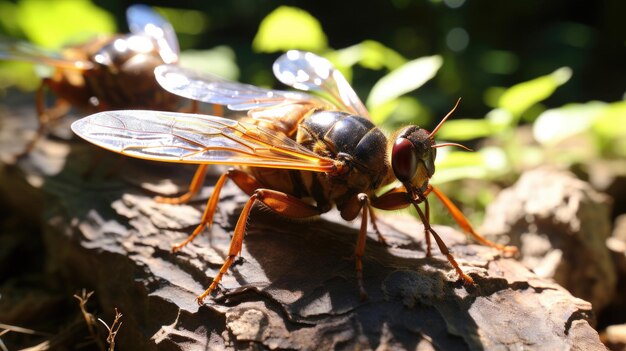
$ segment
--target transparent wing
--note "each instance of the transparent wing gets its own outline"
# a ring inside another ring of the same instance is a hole
[[[284,135],[258,126],[214,116],[142,110],[126,110],[124,111],[107,111],[91,115],[72,123],[72,130],[82,138],[103,148],[129,156],[146,159],[169,162],[201,164],[220,164],[238,166],[242,165],[275,168],[308,170],[322,172],[327,172],[333,169],[333,161],[315,154]]]
[[[294,50],[290,50],[278,58],[273,65],[273,70],[276,77],[283,83],[297,89],[307,91],[316,91],[328,94],[338,106],[341,106],[343,111],[358,115],[370,119],[369,113],[355,92],[341,73],[326,59],[312,53]]]
[[[129,28],[131,33],[139,35],[146,35],[156,40],[159,50],[159,54],[165,63],[173,63],[177,62],[180,51],[176,34],[171,24],[149,6],[145,5],[132,5],[127,10],[126,14]]]
[[[161,65],[155,69],[155,76],[160,85],[166,90],[172,93],[183,97],[208,103],[223,105],[234,111],[241,111],[268,108],[279,105],[284,105],[292,103],[311,102],[321,106],[328,106],[329,104],[320,99],[304,93],[265,89],[257,86],[230,81],[211,74],[198,72],[175,65]]]
[[[93,65],[91,62],[84,60],[78,60],[63,58],[60,53],[48,51],[28,43],[13,40],[2,37],[0,39],[0,60],[9,60],[22,61],[62,68],[82,70],[92,69]]]

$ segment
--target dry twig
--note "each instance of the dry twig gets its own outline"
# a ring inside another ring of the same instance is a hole
[[[109,345],[109,347],[108,351],[114,351],[115,345],[115,338],[122,324],[120,320],[122,316],[122,314],[118,312],[117,308],[115,308],[115,318],[110,328],[103,320],[99,318],[98,321],[100,321],[107,329],[109,333],[106,340]]]
[[[89,298],[93,295],[94,291],[88,292],[84,289],[83,289],[80,296],[76,294],[74,296],[79,302],[79,306],[84,319],[87,326],[90,334],[93,339],[98,346],[99,350],[104,351],[106,350],[106,348],[102,341],[102,336],[98,329],[95,316],[87,311],[86,306]]]

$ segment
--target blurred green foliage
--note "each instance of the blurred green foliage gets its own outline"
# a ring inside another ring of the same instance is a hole
[[[381,105],[395,102],[400,97],[418,88],[434,77],[442,64],[442,58],[437,55],[420,58],[410,61],[395,69],[383,77],[374,84],[366,101],[368,108],[373,109]],[[373,115],[374,121],[381,125],[391,115],[378,113]]]
[[[280,6],[266,16],[261,22],[257,33],[253,40],[252,45],[253,49],[259,52],[273,53],[293,49],[298,49],[317,52],[325,49],[327,45],[327,39],[318,20],[307,12],[295,7]]]
[[[4,88],[6,89],[12,86],[16,86],[20,89],[26,91],[34,91],[40,84],[38,76],[33,69],[32,64],[21,62],[0,62],[0,94]]]
[[[94,5],[89,0],[58,0],[52,1],[30,0],[20,0],[16,5],[15,17],[20,30],[29,41],[39,46],[46,48],[57,49],[67,44],[84,42],[95,35],[102,34],[113,34],[117,29],[113,16],[106,11]]]
[[[485,179],[495,179],[512,172],[518,173],[529,165],[524,164],[535,151],[531,146],[519,144],[515,136],[520,119],[531,111],[533,107],[553,94],[557,88],[567,82],[571,76],[571,70],[566,67],[558,69],[550,74],[517,84],[505,89],[497,89],[497,98],[493,99],[495,108],[488,112],[484,119],[457,119],[446,122],[437,134],[439,138],[457,141],[466,141],[489,136],[497,147],[483,148],[477,152],[482,157],[472,157],[463,152],[456,151],[444,153],[439,158],[437,163],[445,169],[443,177],[440,173],[437,178],[441,182],[456,180],[471,177]],[[469,175],[468,170],[473,171]]]
[[[564,157],[571,163],[587,161],[592,158],[607,158],[626,157],[626,101],[608,103],[595,101],[584,103],[573,103],[544,111],[537,119],[533,125],[533,136],[544,148],[558,147],[566,143],[569,139],[576,138],[579,142],[584,140],[581,146],[585,146],[587,153],[579,153],[577,149],[561,150],[560,157]]]
[[[24,0],[13,2],[2,0],[0,4],[0,34],[28,41],[44,49],[59,49],[65,45],[84,42],[95,35],[107,35],[117,31],[114,16],[105,10],[96,6],[88,0],[58,0],[54,1]],[[13,85],[25,90],[34,90],[39,84],[39,80],[33,71],[32,65],[19,62],[0,62],[0,89]]]
[[[228,79],[235,80],[239,77],[239,69],[235,62],[235,53],[229,46],[219,46],[214,48],[206,50],[187,50],[182,52],[180,56],[180,60],[179,64],[183,66],[195,69],[200,71],[212,73]]]
[[[492,199],[494,189],[511,183],[525,169],[546,163],[570,166],[599,158],[626,157],[626,104],[624,100],[626,68],[626,26],[622,16],[626,11],[626,2],[615,0],[581,3],[558,0],[550,2],[531,0],[517,2],[448,0],[398,0],[369,4],[353,1],[291,1],[287,7],[274,2],[234,0],[227,2],[192,1],[181,4],[154,2],[157,10],[173,24],[183,50],[181,64],[252,84],[273,87],[277,84],[271,72],[271,63],[281,52],[291,49],[311,50],[326,57],[341,70],[370,110],[375,122],[389,132],[411,122],[431,129],[459,97],[463,98],[459,109],[437,134],[438,140],[464,142],[478,151],[469,152],[446,148],[438,149],[437,172],[433,181],[441,185],[454,197],[482,207]],[[124,13],[127,3],[113,0],[76,1],[0,0],[0,34],[51,48],[83,39],[86,34],[126,31]],[[26,89],[33,89],[34,76],[27,64],[0,61],[0,90],[12,83]]]

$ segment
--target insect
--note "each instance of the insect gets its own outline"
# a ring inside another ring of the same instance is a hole
[[[238,219],[225,262],[206,291],[196,298],[199,304],[214,290],[241,250],[247,222],[254,204],[260,202],[275,212],[289,218],[305,218],[319,215],[336,206],[344,220],[350,221],[362,215],[355,251],[356,278],[361,297],[368,296],[363,286],[362,263],[369,220],[381,240],[373,209],[392,210],[414,206],[424,225],[428,256],[431,250],[431,234],[439,248],[464,282],[470,284],[474,280],[462,270],[440,237],[430,224],[428,195],[433,192],[444,204],[461,227],[479,242],[506,252],[515,252],[516,248],[492,243],[474,231],[459,209],[440,191],[428,183],[435,171],[436,148],[458,144],[447,143],[437,144],[434,139],[436,132],[455,109],[449,112],[431,133],[415,125],[404,127],[388,138],[371,121],[367,110],[343,76],[329,61],[312,53],[291,50],[274,62],[273,69],[276,77],[283,83],[299,90],[320,92],[328,97],[323,98],[300,92],[272,90],[226,80],[173,65],[162,65],[155,70],[156,78],[164,88],[173,93],[208,103],[225,105],[232,111],[239,111],[245,116],[238,120],[205,115],[152,111],[110,111],[98,113],[74,122],[72,128],[75,133],[98,146],[129,156],[158,161],[207,165],[218,164],[234,166],[218,178],[199,225],[186,240],[173,246],[174,251],[180,250],[211,224],[224,183],[230,179],[249,196]],[[387,192],[377,196],[377,190],[394,182],[399,183]]]
[[[89,113],[111,109],[130,108],[144,108],[173,110],[181,99],[163,90],[154,78],[153,69],[161,64],[177,62],[179,51],[177,39],[171,24],[149,7],[144,5],[133,5],[127,9],[127,18],[131,34],[97,37],[83,44],[68,47],[59,53],[52,53],[26,43],[18,42],[0,41],[0,59],[25,61],[54,67],[52,75],[44,79],[36,93],[36,108],[39,125],[36,135],[26,146],[18,157],[28,153],[40,137],[46,132],[48,124],[65,116],[72,106]],[[46,108],[45,97],[47,89],[51,90],[57,97],[53,106]]]

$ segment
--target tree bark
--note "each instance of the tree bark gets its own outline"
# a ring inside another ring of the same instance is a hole
[[[183,189],[193,173],[193,167],[133,160],[102,151],[75,138],[68,141],[58,137],[43,139],[29,156],[12,165],[4,146],[22,143],[19,133],[6,132],[7,126],[20,125],[19,116],[5,113],[2,142],[2,195],[9,206],[42,222],[48,270],[59,275],[68,287],[93,289],[104,320],[112,320],[115,307],[123,314],[121,328],[115,343],[119,350],[297,349],[302,350],[337,349],[462,350],[545,349],[604,350],[597,333],[592,327],[591,304],[574,297],[554,282],[536,276],[512,258],[504,258],[496,250],[467,242],[464,235],[449,227],[434,226],[465,271],[475,279],[475,286],[464,286],[444,256],[434,246],[432,259],[425,256],[422,225],[409,215],[380,216],[379,226],[389,245],[380,244],[372,232],[368,237],[364,262],[364,280],[369,300],[359,300],[353,255],[359,223],[344,223],[334,211],[311,221],[288,221],[259,206],[253,210],[241,254],[224,278],[218,292],[199,307],[194,298],[208,286],[224,260],[236,220],[246,196],[230,184],[224,189],[213,227],[178,253],[171,253],[171,245],[184,239],[198,222],[219,168],[209,179],[201,194],[190,204],[176,206],[155,203],[153,195],[171,195]]]

